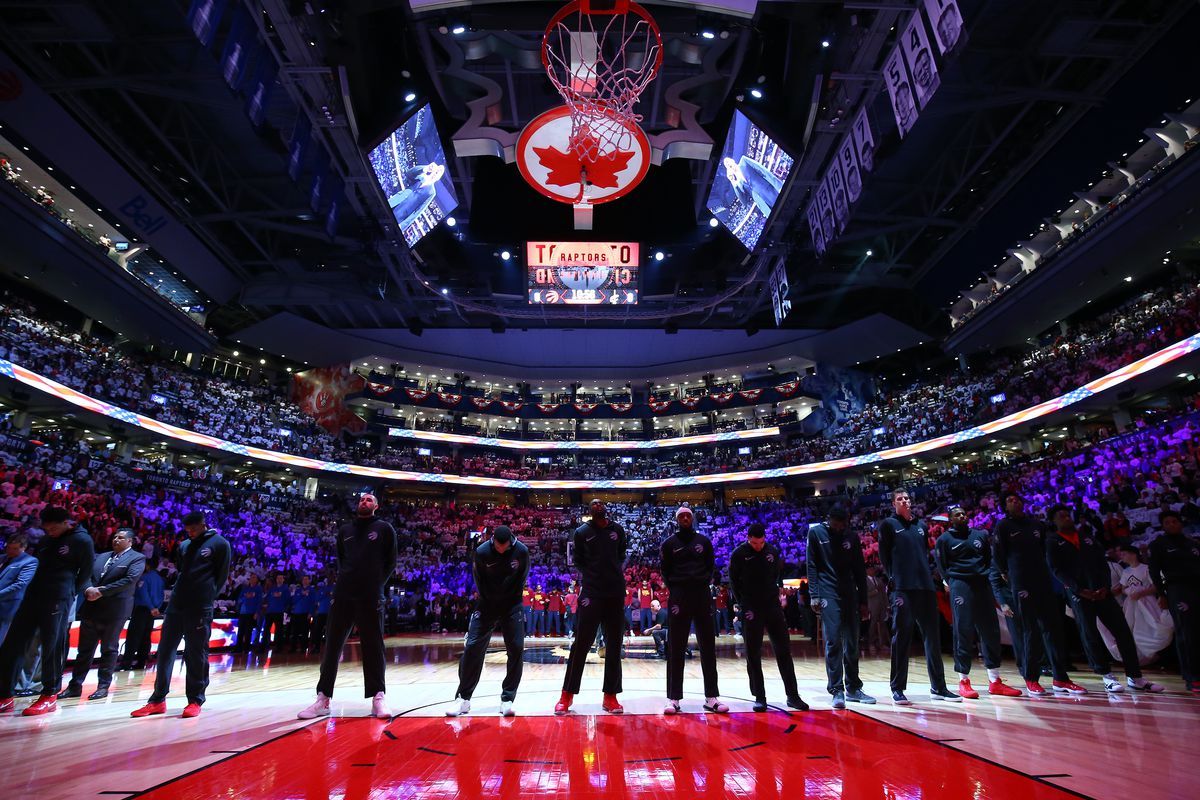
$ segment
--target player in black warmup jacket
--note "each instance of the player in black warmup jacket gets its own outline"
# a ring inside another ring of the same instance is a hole
[[[950,526],[936,541],[934,551],[937,565],[950,596],[952,611],[955,667],[959,679],[958,694],[967,699],[978,699],[978,692],[970,685],[969,672],[975,655],[977,635],[982,651],[989,682],[989,694],[1014,697],[1023,695],[1020,691],[1004,684],[999,673],[1001,655],[999,626],[995,611],[995,600],[989,576],[991,567],[991,550],[988,532],[969,527],[966,513],[961,506],[952,506],[949,511]]]
[[[682,506],[676,513],[677,530],[661,544],[661,572],[669,592],[668,635],[667,701],[663,712],[669,715],[679,713],[683,692],[684,660],[691,628],[695,624],[705,695],[704,710],[716,713],[728,713],[729,709],[719,698],[715,648],[713,601],[710,588],[715,565],[713,546],[709,539],[695,530],[693,511]]]
[[[805,712],[809,708],[799,695],[790,645],[790,637],[779,599],[781,556],[777,548],[766,541],[764,525],[755,522],[748,528],[747,541],[735,548],[730,557],[729,574],[735,602],[740,605],[743,619],[742,632],[746,650],[747,670],[755,711],[764,711],[768,709],[762,666],[762,643],[764,630],[768,634],[785,688],[787,706]]]
[[[1158,602],[1161,608],[1169,609],[1175,624],[1175,640],[1182,674],[1188,689],[1194,693],[1200,693],[1200,542],[1183,534],[1183,519],[1177,511],[1163,511],[1159,518],[1164,534],[1151,542],[1149,567],[1151,578],[1158,592]]]
[[[873,705],[877,700],[863,691],[863,684],[859,676],[859,655],[860,621],[868,617],[866,573],[861,544],[857,535],[848,529],[848,513],[840,506],[834,506],[829,513],[827,522],[810,525],[807,540],[807,575],[811,609],[820,616],[825,643],[825,657],[827,673],[827,690],[832,697],[832,706],[836,709],[844,708],[847,701]]]
[[[623,569],[627,553],[627,538],[622,525],[607,519],[604,501],[594,498],[590,503],[590,519],[576,530],[573,537],[573,557],[581,578],[576,635],[572,643],[562,692],[553,712],[557,715],[567,714],[580,687],[587,656],[601,625],[607,645],[603,684],[603,710],[619,715],[624,710],[616,697],[622,690],[621,642],[625,627],[624,602],[626,587]]]
[[[910,497],[905,489],[893,492],[894,514],[879,525],[880,560],[893,585],[893,635],[891,645],[891,686],[894,704],[903,706],[912,705],[905,695],[912,629],[915,622],[922,636],[930,684],[931,699],[959,702],[963,699],[947,689],[940,647],[940,623],[936,600],[936,590],[930,566],[926,526],[913,517]]]
[[[39,636],[42,650],[41,663],[42,693],[38,700],[24,710],[22,715],[35,716],[55,711],[63,674],[71,604],[90,582],[95,553],[91,536],[71,519],[66,508],[48,505],[40,514],[45,535],[38,543],[34,554],[39,564],[0,649],[0,713],[14,711],[13,688],[26,651],[35,634]]]
[[[390,524],[375,517],[379,502],[373,494],[363,494],[359,501],[356,517],[340,526],[337,535],[338,572],[327,622],[326,648],[323,652],[316,701],[296,715],[302,720],[328,715],[340,658],[352,626],[357,628],[362,651],[365,686],[364,696],[372,698],[371,717],[391,717],[386,701],[384,634],[385,587],[395,570],[397,559],[396,533]]]
[[[494,528],[490,540],[476,547],[473,560],[473,576],[478,596],[475,609],[470,618],[465,649],[460,661],[458,687],[455,698],[460,701],[445,714],[453,718],[470,713],[470,702],[478,683],[493,630],[499,622],[507,651],[507,671],[502,687],[500,714],[513,717],[512,707],[522,675],[525,630],[522,597],[530,569],[529,551],[523,543],[514,538],[508,526]]]

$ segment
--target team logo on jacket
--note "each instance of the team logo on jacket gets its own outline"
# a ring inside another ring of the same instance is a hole
[[[368,534],[368,539],[371,541],[375,541],[378,537],[378,531],[370,531]]]
[[[511,561],[510,562],[510,569],[515,570],[519,567],[519,561],[515,559]]]
[[[972,543],[976,550],[982,550],[983,543],[981,539],[977,539]]]
[[[671,605],[671,614],[674,616],[678,616],[681,612],[681,607],[678,605]]]
[[[1017,596],[1022,599],[1029,599],[1030,593],[1026,590],[1021,590],[1017,592]]]
[[[1200,549],[1194,548],[1190,551],[1193,556],[1200,556]]]
[[[767,553],[765,558],[767,562],[772,563],[773,563],[775,559],[774,554],[770,553]]]
[[[1176,606],[1178,610],[1182,613],[1187,613],[1189,610],[1189,606],[1186,602],[1180,601]]]
[[[199,555],[203,558],[207,558],[211,556],[212,552],[211,548],[203,548],[199,551]]]
[[[1089,538],[1091,537],[1083,539],[1084,543],[1090,546],[1094,543],[1092,538]]]
[[[1041,538],[1042,534],[1040,530],[1034,530],[1032,535],[1036,538]]]
[[[618,533],[616,531],[612,531],[609,536],[612,541],[618,541],[619,537]]]
[[[954,605],[959,606],[965,605],[965,597],[961,596],[954,597]]]
[[[697,543],[693,545],[693,550],[697,553],[703,553],[704,548],[702,543],[697,542]]]
[[[894,602],[893,603],[896,608],[902,607],[905,603],[904,599],[902,595],[897,594],[894,598]],[[824,604],[825,600],[821,602]]]
[[[585,607],[590,606],[591,602],[591,598],[584,598],[580,600],[580,605]]]
[[[830,602],[826,599],[818,599],[818,606],[822,608],[826,608]]]
[[[65,544],[59,547],[57,551],[59,555],[66,556],[69,552],[69,546]]]
[[[842,547],[847,550],[851,549],[851,544],[848,540],[844,540],[842,543]]]
[[[746,610],[745,617],[746,621],[753,621],[755,617],[754,611],[750,610]]]

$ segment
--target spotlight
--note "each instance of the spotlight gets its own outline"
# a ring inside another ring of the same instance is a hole
[[[456,25],[451,29],[451,33],[455,35],[460,35],[466,32],[466,27],[462,25]]]
[[[1132,276],[1126,276],[1124,279],[1125,282],[1132,282],[1133,279]]]
[[[655,252],[654,257],[655,261],[661,262],[665,259],[665,254],[661,250]]]
[[[444,287],[440,290],[443,295],[448,295],[449,291],[448,288]]]
[[[410,92],[404,96],[404,102],[413,102],[417,97],[416,93]]]
[[[712,40],[716,38],[716,34],[710,30],[705,30],[701,32],[701,36],[705,39]]]
[[[828,39],[824,39],[821,43],[821,48],[826,49],[830,47],[831,43]]]
[[[763,93],[757,88],[752,88],[749,93],[752,97],[756,99],[760,99],[763,97]]]
[[[714,228],[719,225],[719,221],[713,216],[709,221],[709,226]]]
[[[868,257],[872,257],[873,255],[873,250],[869,248],[866,252],[866,256]]]
[[[453,216],[446,217],[446,223],[447,227],[455,227],[457,223],[456,220]]]
[[[504,261],[509,261],[511,258],[511,253],[507,250],[503,250],[500,255],[500,258]]]

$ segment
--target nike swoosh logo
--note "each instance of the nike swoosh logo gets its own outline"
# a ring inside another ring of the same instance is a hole
[[[674,547],[673,552],[679,553],[677,552],[682,552],[687,549],[685,548],[680,547],[682,548],[675,548]]]
[[[951,549],[954,550],[961,548],[963,546],[962,544],[952,545]]]

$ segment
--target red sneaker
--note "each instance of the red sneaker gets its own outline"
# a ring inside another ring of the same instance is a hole
[[[963,678],[959,681],[957,694],[966,699],[978,699],[980,694],[972,688],[969,678]]]
[[[554,713],[559,716],[569,713],[573,700],[573,694],[563,691],[558,702],[555,706]]]
[[[1040,684],[1038,681],[1031,681],[1027,680],[1026,683],[1028,693],[1032,697],[1046,697],[1048,693]]]
[[[1008,697],[1019,697],[1023,695],[1020,690],[1007,685],[1000,679],[990,682],[988,690],[989,694],[994,695]]]
[[[201,712],[201,706],[196,703],[188,703],[182,713],[182,718],[191,718],[198,717]]]
[[[10,713],[15,711],[15,698],[11,697],[8,698],[0,699],[0,713]]]
[[[139,718],[148,716],[165,714],[166,710],[166,706],[165,702],[149,702],[131,713],[131,717]]]
[[[43,695],[36,701],[22,712],[22,716],[37,716],[52,712],[57,710],[57,696],[53,694],[49,695]]]
[[[1070,680],[1064,681],[1059,681],[1055,680],[1052,684],[1052,688],[1055,693],[1061,694],[1086,695],[1089,691]]]
[[[605,693],[602,705],[603,710],[612,714],[623,714],[624,710],[622,705],[619,702],[615,694]]]

